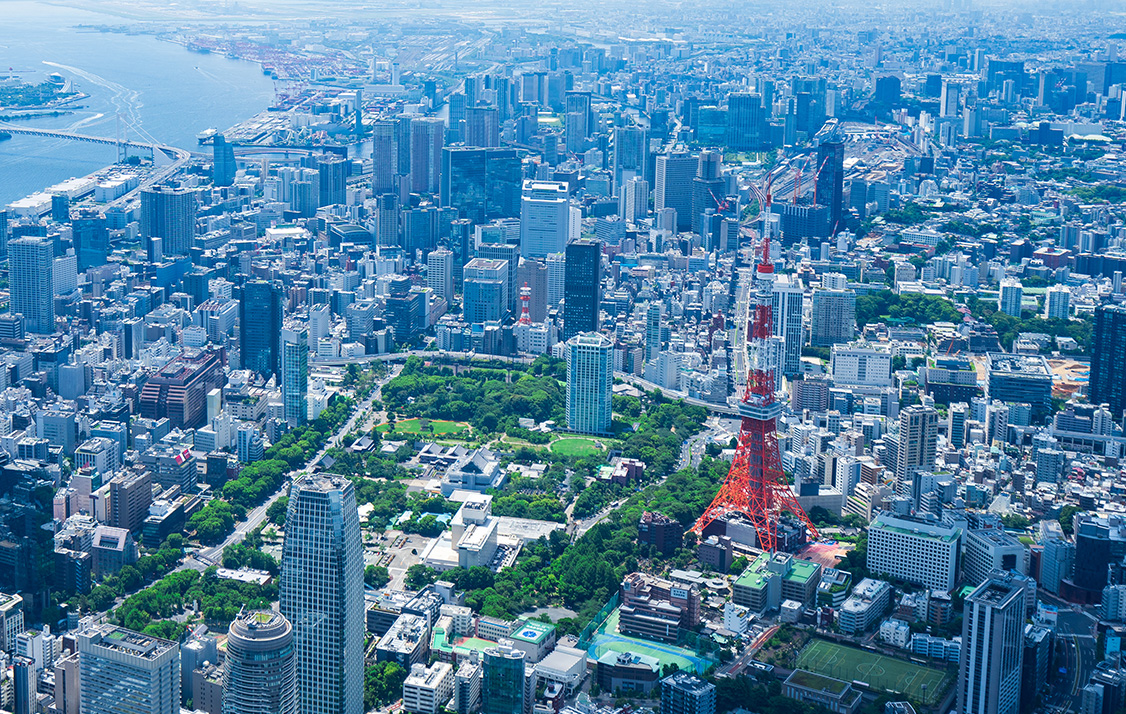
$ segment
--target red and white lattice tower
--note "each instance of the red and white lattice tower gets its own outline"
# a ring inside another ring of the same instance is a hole
[[[526,325],[531,324],[529,305],[531,297],[531,291],[526,282],[523,287],[520,288],[520,298],[522,306],[521,313],[518,323]]]
[[[776,430],[776,420],[782,409],[776,398],[776,361],[770,340],[773,334],[772,291],[774,269],[770,256],[770,184],[760,197],[764,210],[761,253],[756,269],[747,328],[748,378],[739,409],[742,421],[734,459],[725,482],[692,530],[699,535],[715,520],[734,513],[741,513],[750,520],[757,532],[758,547],[766,551],[775,551],[777,544],[777,523],[783,512],[788,511],[803,521],[814,539],[818,533],[784,479]]]

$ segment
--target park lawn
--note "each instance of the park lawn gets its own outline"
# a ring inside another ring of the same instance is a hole
[[[553,452],[563,456],[585,456],[603,453],[603,449],[599,447],[597,442],[592,439],[568,437],[564,437],[555,441],[550,444],[550,450]]]
[[[430,430],[423,431],[423,420],[417,418],[395,422],[395,433],[412,434],[421,434],[450,435],[470,431],[470,425],[465,422],[457,422],[445,420],[429,420]],[[390,430],[390,423],[383,423],[376,427],[379,431],[385,433]]]
[[[919,665],[907,660],[908,653],[904,653],[904,660],[824,640],[814,639],[802,650],[797,660],[797,667],[819,674],[846,681],[862,681],[879,690],[896,693],[902,693],[929,706],[936,704],[945,692],[951,676],[945,671]]]

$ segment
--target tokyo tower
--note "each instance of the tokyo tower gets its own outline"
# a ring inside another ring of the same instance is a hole
[[[778,520],[784,511],[788,511],[804,522],[813,538],[819,537],[816,529],[784,480],[776,431],[776,420],[782,408],[776,400],[776,362],[770,341],[773,333],[772,292],[773,267],[770,256],[770,199],[768,186],[766,196],[759,195],[765,208],[761,255],[756,270],[747,328],[748,377],[746,387],[740,403],[741,427],[734,459],[727,478],[713,500],[692,529],[699,535],[715,520],[734,513],[740,513],[747,517],[756,529],[759,549],[770,552],[776,551]]]

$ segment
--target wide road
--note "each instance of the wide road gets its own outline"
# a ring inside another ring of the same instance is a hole
[[[402,365],[395,365],[388,369],[387,375],[377,382],[371,394],[356,407],[348,421],[326,440],[324,444],[314,457],[308,461],[307,466],[294,472],[291,478],[262,504],[249,512],[246,519],[238,524],[233,532],[219,545],[202,549],[190,555],[178,569],[190,568],[201,570],[212,565],[220,564],[224,549],[245,539],[246,535],[260,526],[265,520],[267,511],[272,504],[288,493],[290,484],[310,472],[310,468],[320,460],[328,450],[334,448],[342,437],[352,431],[359,419],[365,418],[374,401],[380,398],[382,387],[401,372]]]

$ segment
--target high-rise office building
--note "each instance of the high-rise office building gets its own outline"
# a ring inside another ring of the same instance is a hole
[[[509,313],[510,296],[509,271],[509,262],[505,260],[477,257],[464,266],[462,287],[464,304],[463,313],[464,319],[470,323],[504,320]]]
[[[1104,304],[1096,308],[1089,382],[1089,397],[1093,404],[1107,404],[1110,412],[1116,420],[1120,418],[1126,408],[1126,305]]]
[[[308,364],[309,344],[307,327],[298,320],[290,320],[281,331],[281,370],[280,375],[285,419],[291,428],[306,423],[308,408]]]
[[[140,226],[141,238],[146,241],[155,237],[160,237],[163,255],[183,255],[187,253],[194,237],[197,211],[195,190],[176,188],[158,186],[141,190],[141,203]]]
[[[545,260],[545,264],[547,271],[547,309],[554,309],[558,307],[564,296],[566,269],[566,255],[562,252],[548,255]]]
[[[180,714],[180,657],[178,644],[108,624],[103,624],[77,633],[80,668],[81,694],[81,711],[86,714]]]
[[[527,287],[529,291],[529,298],[527,302],[531,321],[537,323],[546,321],[547,313],[547,301],[548,281],[546,265],[541,261],[521,258],[519,262],[517,274],[518,297],[522,288]]]
[[[646,359],[648,361],[654,360],[660,352],[661,344],[661,306],[659,302],[651,301],[648,306],[646,314],[646,331],[645,335]]]
[[[447,304],[452,303],[454,295],[453,270],[454,253],[446,248],[440,248],[429,253],[427,257],[427,286],[434,291],[434,295],[445,300]]]
[[[661,154],[656,157],[654,187],[654,211],[660,211],[666,208],[676,209],[676,225],[678,231],[686,231],[692,227],[692,183],[697,173],[698,159],[686,153]]]
[[[500,147],[500,130],[499,110],[495,107],[470,107],[466,109],[465,123],[464,142],[467,146],[476,147]]]
[[[722,162],[722,154],[715,151],[701,151],[697,161],[697,172],[692,181],[691,194],[691,228],[693,232],[702,235],[704,215],[708,209],[717,210],[726,193],[726,183],[721,176]]]
[[[1015,714],[1019,713],[1026,597],[1023,580],[995,573],[973,591],[965,601],[958,684],[958,714]]]
[[[240,325],[239,329],[241,364],[244,369],[249,369],[267,377],[278,375],[280,364],[280,337],[283,317],[282,294],[280,288],[272,281],[252,280],[243,285],[239,311]]]
[[[645,130],[636,126],[616,127],[613,132],[614,146],[614,159],[613,163],[614,181],[613,189],[616,193],[632,178],[646,179],[646,168],[648,161],[649,151],[647,134]]]
[[[568,340],[566,345],[567,365],[566,408],[568,429],[582,433],[604,434],[610,431],[612,418],[613,352],[613,342],[605,336],[598,333],[577,334]]]
[[[596,332],[599,328],[599,315],[601,299],[601,243],[595,240],[583,239],[567,244],[565,252],[564,301],[564,312],[563,339],[568,340],[573,336],[581,333]]]
[[[226,657],[223,682],[223,714],[297,714],[296,655],[293,629],[290,622],[279,613],[270,611],[248,611],[240,614],[230,625],[226,645]]]
[[[828,207],[829,213],[830,235],[834,235],[843,229],[843,213],[844,143],[836,140],[822,142],[817,148],[816,163],[818,170],[816,174],[816,187],[819,203]]]
[[[373,158],[372,195],[376,196],[395,191],[394,178],[397,168],[397,158],[395,154],[395,124],[389,121],[377,121],[371,127],[371,138],[373,146],[372,160]]]
[[[9,257],[10,313],[23,315],[25,328],[29,333],[50,334],[55,331],[54,293],[53,289],[54,249],[51,239],[39,237],[22,237],[8,243]]]
[[[899,432],[896,465],[896,476],[901,484],[908,482],[915,471],[930,471],[934,469],[937,448],[938,416],[934,407],[918,405],[913,405],[902,410],[899,415]]]
[[[516,150],[495,148],[446,147],[442,150],[442,172],[440,184],[440,200],[442,206],[450,206],[457,209],[460,217],[469,219],[475,224],[498,218],[517,217],[520,212],[520,195],[522,183],[521,162]]]
[[[483,654],[482,671],[482,714],[524,714],[525,672],[525,653],[521,650],[503,645],[486,649]]]
[[[414,118],[410,124],[410,173],[412,191],[420,193],[438,194],[442,160],[442,150],[444,142],[445,124],[442,119],[435,117]]]
[[[831,290],[819,289],[814,292],[812,301],[811,342],[813,346],[824,347],[851,341],[855,335],[856,320],[855,316],[856,294],[851,290]]]
[[[508,299],[508,310],[513,314],[517,314],[520,310],[518,274],[519,270],[520,252],[519,246],[508,243],[481,243],[476,249],[476,257],[494,260],[507,261],[508,279],[507,285]]]
[[[1007,315],[1019,318],[1021,315],[1023,296],[1023,286],[1019,280],[1008,278],[1001,279],[998,307],[999,311]]]
[[[327,206],[346,203],[348,167],[349,168],[348,160],[343,157],[333,154],[327,154],[319,157],[317,162],[319,197],[319,206]]]
[[[661,701],[660,714],[714,714],[716,706],[716,686],[688,672],[681,671],[673,673],[661,680]]]
[[[639,177],[633,177],[621,185],[619,203],[619,213],[623,220],[632,222],[644,219],[648,214],[650,189],[648,182]]]
[[[237,166],[233,145],[228,143],[222,134],[216,134],[213,138],[213,168],[212,177],[214,186],[232,186],[237,173]]]
[[[773,334],[783,339],[783,354],[780,366],[783,375],[790,377],[801,373],[801,351],[803,340],[803,306],[804,294],[800,284],[786,276],[777,276],[773,284],[772,299]]]
[[[398,197],[397,193],[386,193],[379,196],[377,200],[376,217],[376,244],[381,247],[394,247],[399,245],[400,237],[400,213]]]
[[[754,93],[733,93],[728,96],[727,131],[727,147],[737,151],[758,151],[766,148],[769,130],[761,96]]]
[[[950,117],[956,117],[959,113],[959,101],[961,90],[961,85],[952,81],[943,81],[940,96],[939,116],[943,118]]]
[[[567,126],[568,132],[574,131],[579,136],[584,138],[588,137],[593,133],[594,121],[591,92],[572,90],[566,92],[565,101],[565,112],[569,115],[574,115],[580,119],[580,127]]]
[[[105,216],[95,209],[85,208],[79,208],[72,221],[73,240],[77,262],[77,268],[80,273],[85,272],[89,268],[103,265],[107,262],[110,251],[110,243],[109,232]]]
[[[353,483],[344,478],[309,475],[293,483],[286,519],[286,530],[282,553],[279,595],[281,612],[293,626],[296,654],[298,709],[302,714],[361,714],[363,710],[364,641],[365,623],[363,592],[363,549]]]
[[[527,257],[541,258],[553,253],[562,252],[566,246],[570,228],[570,206],[568,184],[560,182],[529,180],[523,182],[521,200],[520,223],[520,244],[522,254]]]

